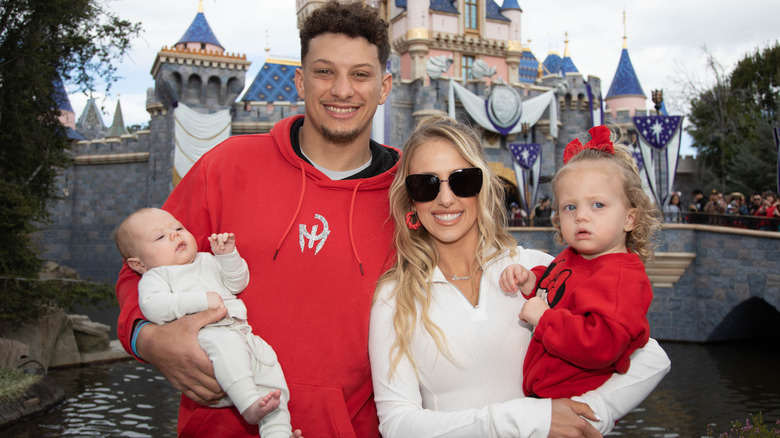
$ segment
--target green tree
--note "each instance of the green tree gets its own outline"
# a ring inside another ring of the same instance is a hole
[[[777,175],[776,167],[777,157],[771,128],[779,125],[778,114],[780,75],[780,45],[775,45],[749,55],[740,60],[733,72],[727,75],[709,52],[708,66],[715,79],[711,87],[696,90],[690,102],[690,111],[688,117],[690,124],[687,130],[693,139],[693,145],[706,168],[716,176],[721,190],[748,192],[775,187]]]
[[[106,84],[106,91],[117,78],[114,63],[120,60],[130,47],[131,39],[139,34],[141,25],[123,20],[106,10],[102,0],[0,0],[0,235],[4,237],[0,250],[0,278],[11,279],[35,277],[41,263],[30,239],[30,234],[49,220],[49,202],[56,198],[54,182],[58,171],[69,164],[66,131],[58,120],[59,112],[55,86],[59,79],[83,91],[92,90],[100,79]],[[20,301],[14,294],[26,294],[15,281],[1,283],[3,303]],[[26,304],[31,304],[29,295]]]

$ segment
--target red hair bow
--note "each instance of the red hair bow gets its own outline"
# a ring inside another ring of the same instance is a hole
[[[600,150],[606,153],[614,155],[614,147],[612,142],[610,139],[611,132],[605,125],[600,125],[592,128],[588,131],[592,138],[584,146],[577,138],[568,143],[564,151],[563,161],[564,165],[579,152],[586,149],[595,149]]]

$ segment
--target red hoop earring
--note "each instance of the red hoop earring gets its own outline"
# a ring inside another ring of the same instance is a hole
[[[416,215],[416,211],[412,210],[406,214],[405,219],[407,225],[410,230],[415,230],[419,229],[422,224],[421,223],[418,216]]]

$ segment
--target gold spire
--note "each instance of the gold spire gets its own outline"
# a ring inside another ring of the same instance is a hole
[[[568,32],[565,32],[565,41],[564,58],[569,57],[569,51],[568,42],[569,44],[568,36]]]
[[[204,11],[203,4],[203,0],[199,0],[198,11],[198,13],[203,13]]]
[[[625,8],[624,6],[623,15],[623,25],[624,29],[623,42],[623,49],[627,49],[627,40],[626,21],[626,15]]]

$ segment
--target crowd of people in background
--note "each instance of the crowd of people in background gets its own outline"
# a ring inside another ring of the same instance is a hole
[[[551,227],[551,220],[552,212],[550,196],[542,195],[531,210],[530,215],[526,213],[524,209],[516,202],[511,202],[509,206],[509,226],[523,226],[546,227]]]
[[[780,202],[776,193],[769,190],[751,193],[748,201],[744,194],[735,191],[726,197],[716,189],[712,190],[707,200],[701,190],[697,189],[692,192],[693,200],[684,212],[679,206],[679,192],[673,195],[677,200],[676,209],[672,206],[672,201],[664,209],[664,217],[666,222],[679,223],[696,223],[772,231],[780,231]]]
[[[707,198],[702,190],[695,189],[687,206],[682,203],[682,192],[674,192],[666,205],[662,209],[665,223],[689,223],[727,226],[768,231],[780,231],[780,199],[777,194],[770,190],[751,193],[748,198],[740,191],[725,195],[714,188]],[[541,196],[529,215],[523,210],[517,202],[510,202],[509,226],[523,226],[546,227],[551,226],[550,218],[553,213],[550,196]]]

